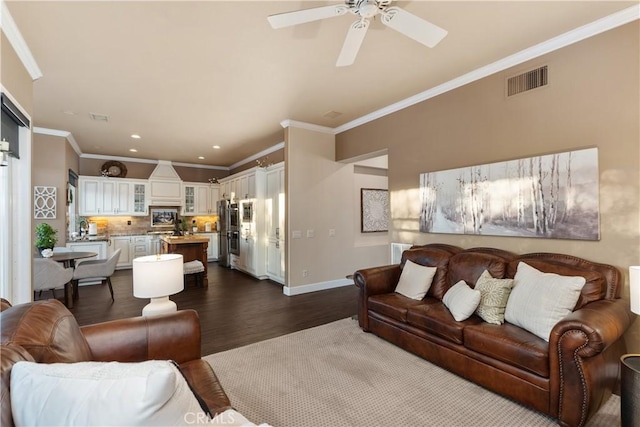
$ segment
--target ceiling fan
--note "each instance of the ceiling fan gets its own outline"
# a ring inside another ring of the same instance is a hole
[[[353,64],[369,26],[369,19],[381,14],[381,23],[429,47],[434,47],[447,35],[447,31],[417,16],[397,7],[388,7],[393,0],[346,0],[344,4],[326,6],[272,15],[268,17],[268,21],[274,29],[287,27],[342,15],[349,12],[360,17],[349,29],[344,43],[336,64],[339,67]]]

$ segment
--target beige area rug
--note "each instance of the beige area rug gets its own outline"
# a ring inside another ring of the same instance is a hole
[[[502,397],[446,371],[371,334],[362,332],[355,320],[344,319],[339,321],[206,357],[218,376],[235,409],[255,423],[268,423],[275,427],[402,426],[558,426],[554,420]],[[589,423],[590,427],[608,427],[620,425],[619,396],[613,396]]]

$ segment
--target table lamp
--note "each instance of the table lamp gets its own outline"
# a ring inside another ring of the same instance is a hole
[[[144,316],[174,312],[177,311],[177,305],[169,299],[169,296],[184,290],[183,273],[183,256],[178,254],[161,254],[141,257],[133,259],[133,293],[136,298],[151,298],[150,303],[143,308],[142,315]]]
[[[640,314],[640,266],[630,266],[629,269],[630,300],[630,305],[631,311],[636,314]]]

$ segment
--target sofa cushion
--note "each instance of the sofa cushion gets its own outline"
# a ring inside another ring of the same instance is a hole
[[[417,300],[422,300],[431,285],[432,281],[437,269],[436,267],[430,267],[419,265],[407,259],[403,267],[399,281],[395,289],[396,292],[409,298]]]
[[[484,271],[489,271],[492,277],[499,278],[504,278],[507,270],[507,260],[494,254],[478,251],[469,250],[457,254],[451,257],[448,268],[448,280],[451,285],[463,280],[472,287]]]
[[[549,364],[548,343],[535,335],[519,327],[506,323],[502,325],[496,325],[482,322],[464,327],[464,343],[466,348],[496,359],[511,365],[528,371],[545,378],[549,378]]]
[[[476,283],[475,287],[481,294],[481,299],[476,311],[476,314],[486,322],[501,325],[504,321],[504,314],[509,297],[514,283],[514,279],[499,279],[493,278],[489,272],[485,270]]]
[[[72,313],[58,300],[51,299],[25,304],[19,304],[0,312],[0,322],[2,326],[1,339],[3,344],[14,343],[26,349],[33,357],[36,362],[46,363],[87,361],[91,359],[91,351]]]
[[[390,293],[371,296],[368,300],[368,308],[369,310],[386,316],[401,322],[406,323],[407,321],[407,311],[408,307],[422,304],[422,301],[412,299],[396,293]]]
[[[558,322],[572,312],[580,295],[582,288],[585,284],[584,276],[563,276],[553,273],[544,273],[520,261],[514,280],[514,285],[505,310],[505,320],[515,325],[519,326],[548,341],[552,329]]]
[[[449,260],[451,256],[451,252],[446,249],[438,247],[432,247],[428,245],[414,248],[404,251],[402,257],[402,264],[409,260],[417,264],[430,267],[438,267],[427,295],[441,300],[450,286],[447,281],[447,271]]]
[[[185,415],[202,413],[200,406],[182,375],[170,361],[156,361],[136,363],[94,362],[42,364],[29,362],[18,362],[13,367],[11,377],[12,411],[16,425],[186,425]]]
[[[461,322],[456,322],[448,308],[439,300],[432,298],[426,298],[423,304],[413,306],[408,308],[407,317],[407,322],[412,325],[423,330],[428,333],[432,334],[457,344],[463,344],[463,330],[465,326],[481,323],[481,319],[476,316],[473,316]]]
[[[444,305],[448,308],[455,320],[458,322],[465,320],[473,314],[480,302],[481,294],[479,291],[472,289],[466,284],[464,280],[460,280],[446,292],[442,301]]]
[[[577,258],[568,255],[554,254],[543,254],[531,254],[525,255],[511,262],[509,266],[509,274],[514,277],[519,263],[523,262],[540,271],[548,273],[553,273],[564,276],[581,276],[585,278],[585,284],[580,292],[580,296],[575,306],[574,310],[578,309],[591,302],[603,299],[606,295],[608,285],[605,275],[598,271],[591,269],[587,266],[581,267],[587,263]]]

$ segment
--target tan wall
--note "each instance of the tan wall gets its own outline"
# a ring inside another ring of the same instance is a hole
[[[640,264],[640,118],[639,23],[635,22],[544,56],[516,68],[494,75],[336,136],[338,161],[388,147],[392,218],[391,240],[415,243],[442,242],[466,247],[495,246],[520,253],[538,251],[569,253],[584,258],[617,266],[624,275],[626,284],[623,293],[628,299],[628,266]],[[601,241],[585,241],[430,234],[418,233],[419,173],[435,171],[579,149],[588,147],[599,147]],[[543,64],[549,64],[549,83],[548,87],[504,99],[504,78]],[[640,322],[636,322],[626,336],[630,352],[640,352]]]
[[[29,116],[33,117],[33,83],[29,74],[23,65],[3,32],[0,37],[0,49],[1,53],[0,72],[0,80],[3,86],[21,106]]]
[[[50,224],[54,229],[58,230],[58,246],[64,246],[66,239],[66,188],[68,179],[67,158],[66,146],[68,144],[65,138],[56,136],[37,134],[33,134],[33,148],[32,181],[33,186],[43,186],[56,187],[56,219],[34,219],[34,228],[37,224],[45,222]]]
[[[269,154],[261,157],[253,161],[246,163],[235,168],[230,171],[230,174],[234,174],[258,166],[258,161],[263,162],[265,166],[276,164],[284,161],[285,151],[284,149],[280,149]]]
[[[335,162],[335,136],[292,127],[286,130],[287,182],[287,268],[287,286],[293,287],[343,279],[357,269],[386,263],[388,251],[386,237],[382,243],[369,239],[359,240],[359,194],[355,184],[370,183],[366,177],[355,178],[352,165]],[[301,231],[302,238],[292,238],[294,231]],[[380,177],[374,177],[373,185],[380,185]],[[307,230],[313,230],[314,238],[307,238]],[[329,229],[335,229],[335,236],[329,237]],[[308,270],[309,276],[303,277],[302,270]]]
[[[174,166],[174,168],[183,181],[194,182],[208,182],[208,178],[222,178],[228,176],[229,172],[225,170],[180,166]],[[151,174],[157,165],[156,163],[145,163],[130,161],[121,161],[127,169],[127,173],[126,178],[137,179],[148,179]],[[103,164],[108,160],[87,158],[80,158],[79,163],[80,175],[91,176],[100,176]]]

